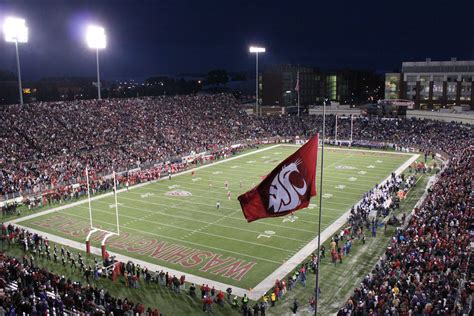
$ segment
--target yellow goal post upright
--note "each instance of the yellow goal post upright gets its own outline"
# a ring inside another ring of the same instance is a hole
[[[106,243],[107,239],[113,236],[120,236],[119,215],[118,203],[117,198],[117,185],[116,174],[113,170],[113,192],[115,203],[116,230],[116,232],[106,230],[99,227],[95,227],[93,223],[92,209],[91,204],[91,193],[89,174],[89,170],[87,166],[85,170],[86,175],[87,187],[87,195],[89,212],[90,230],[86,238],[86,253],[90,254],[90,239],[94,233],[101,232],[105,234],[101,242],[101,255],[104,260],[106,256]]]

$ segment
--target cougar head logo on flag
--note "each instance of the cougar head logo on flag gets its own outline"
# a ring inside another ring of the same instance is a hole
[[[272,170],[258,185],[238,197],[240,203],[245,217],[248,222],[251,222],[261,218],[282,216],[308,206],[310,202],[311,196],[316,195],[316,171],[318,140],[318,136],[316,135]]]
[[[300,197],[306,193],[307,189],[306,182],[304,178],[304,174],[302,175],[298,169],[298,165],[301,165],[302,161],[299,159],[294,162],[284,166],[278,174],[274,177],[269,189],[268,209],[273,213],[283,212],[294,209],[300,204]],[[300,182],[304,183],[299,187],[291,181]]]

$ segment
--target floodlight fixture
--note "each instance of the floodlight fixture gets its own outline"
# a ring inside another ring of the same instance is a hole
[[[86,38],[89,47],[93,49],[105,49],[106,47],[106,36],[104,28],[99,26],[93,25],[89,25],[87,29]]]
[[[26,27],[26,23],[24,19],[13,17],[7,17],[3,24],[3,29],[5,40],[6,42],[23,43],[28,42],[28,28]]]
[[[255,103],[256,109],[256,116],[259,116],[259,91],[259,87],[258,83],[259,83],[258,64],[258,57],[259,53],[263,53],[267,50],[263,47],[254,46],[250,46],[249,48],[249,52],[251,53],[255,53],[256,57],[256,105]]]
[[[262,53],[266,52],[266,49],[264,47],[250,46],[249,51],[251,53]]]
[[[94,25],[89,25],[87,29],[86,36],[86,40],[89,47],[96,50],[96,55],[97,77],[97,84],[96,82],[98,93],[98,100],[101,100],[101,91],[100,78],[99,55],[99,49],[106,49],[106,36],[104,28],[100,26]]]
[[[8,17],[4,20],[3,27],[4,37],[6,42],[10,42],[15,44],[18,76],[18,82],[19,96],[20,104],[23,105],[23,93],[22,86],[21,73],[18,43],[28,43],[28,28],[26,27],[26,23],[24,19],[13,17]]]

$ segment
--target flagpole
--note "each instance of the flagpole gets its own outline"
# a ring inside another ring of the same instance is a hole
[[[351,114],[351,124],[350,139],[350,144],[352,147],[353,135],[353,114]]]
[[[117,189],[116,174],[114,170],[113,172],[114,190],[115,203],[116,215],[117,233],[117,235],[120,235],[119,221],[118,206],[117,193]]]
[[[323,125],[322,130],[321,161],[320,183],[319,190],[319,203],[318,226],[318,230],[317,253],[317,258],[318,260],[316,272],[315,298],[315,315],[319,314],[318,313],[319,293],[319,281],[320,263],[321,265],[320,258],[320,247],[321,225],[322,211],[323,197],[322,199],[323,193],[323,182],[324,160],[324,153],[325,131],[325,125],[326,105],[324,101],[323,106]]]
[[[91,201],[90,192],[89,178],[88,173],[88,168],[86,165],[86,175],[87,187],[88,205],[89,209],[90,225],[91,230],[93,226],[92,217]]]
[[[298,70],[297,75],[297,88],[298,86],[297,94],[297,98],[298,114],[298,118],[300,115],[300,87],[299,76],[300,74]]]

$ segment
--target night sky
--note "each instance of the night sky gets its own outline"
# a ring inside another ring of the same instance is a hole
[[[263,65],[294,63],[318,66],[326,69],[345,68],[370,69],[380,71],[390,71],[400,68],[402,61],[423,60],[427,57],[438,60],[456,57],[460,60],[474,59],[474,0],[418,0],[378,1],[352,0],[270,1],[248,0],[149,0],[145,1],[105,0],[86,1],[70,0],[57,1],[49,0],[0,0],[0,22],[7,14],[25,18],[30,31],[30,42],[20,46],[23,78],[29,80],[55,76],[95,76],[95,56],[84,41],[84,28],[91,21],[106,27],[108,48],[101,52],[101,71],[103,79],[143,78],[153,75],[205,72],[217,68],[225,68],[231,71],[249,70],[254,68],[254,56],[248,53],[248,46],[253,43],[265,46],[268,50],[260,60]],[[0,68],[16,72],[14,45],[0,41]]]

